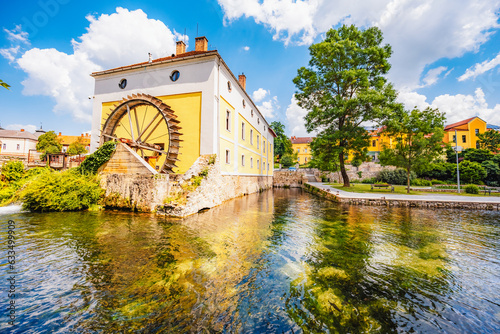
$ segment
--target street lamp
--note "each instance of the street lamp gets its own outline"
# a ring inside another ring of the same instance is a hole
[[[460,146],[458,146],[458,142],[457,131],[455,128],[455,145],[454,149],[456,153],[457,172],[457,177],[458,193],[460,193],[460,181],[459,168],[458,157],[458,153],[462,151],[463,148]]]

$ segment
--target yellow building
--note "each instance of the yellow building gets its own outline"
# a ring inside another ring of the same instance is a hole
[[[310,144],[313,140],[315,138],[311,137],[297,137],[293,136],[291,137],[292,147],[293,151],[297,153],[298,154],[297,161],[300,164],[307,164],[312,158],[312,153],[310,148]]]
[[[221,175],[236,176],[263,177],[270,182],[273,172],[273,145],[275,134],[246,91],[246,75],[236,77],[216,50],[208,50],[208,40],[204,37],[196,37],[194,51],[186,51],[186,44],[181,41],[177,42],[176,53],[167,57],[155,59],[136,64],[93,73],[95,84],[91,148],[92,153],[100,145],[109,140],[118,140],[127,145],[152,168],[152,173],[185,173],[201,155],[218,155]]]
[[[90,141],[91,137],[88,133],[84,134],[81,134],[81,136],[75,136],[63,135],[60,131],[56,139],[62,144],[62,152],[65,153],[69,150],[69,145],[77,141],[79,139],[84,146],[87,151],[87,153],[90,149]]]
[[[443,141],[446,143],[450,143],[453,147],[455,144],[455,130],[458,137],[457,145],[462,147],[464,150],[470,148],[479,148],[478,138],[477,135],[483,133],[487,131],[487,123],[483,120],[477,116],[468,119],[445,126],[444,131],[444,137]]]
[[[393,139],[385,134],[384,133],[385,126],[384,126],[370,132],[370,143],[368,147],[368,154],[371,158],[371,161],[379,161],[379,155],[382,150],[386,147],[393,147]]]

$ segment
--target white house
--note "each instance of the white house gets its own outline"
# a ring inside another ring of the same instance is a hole
[[[1,146],[0,155],[5,156],[15,157],[22,158],[28,158],[29,150],[36,150],[36,145],[38,141],[37,137],[33,134],[22,129],[20,130],[0,130],[0,136]]]

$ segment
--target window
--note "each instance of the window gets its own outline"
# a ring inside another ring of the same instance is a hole
[[[307,153],[307,149],[308,148],[304,149],[304,153]]]
[[[228,109],[226,112],[226,129],[227,131],[231,131],[230,127],[231,121],[231,113]]]
[[[260,139],[259,135],[257,135],[257,140],[256,138],[257,142],[257,149],[259,149]]]
[[[257,168],[260,168],[260,160],[257,160]]]
[[[453,135],[453,142],[456,143],[457,142],[456,137],[457,136]]]
[[[267,167],[268,172],[270,168],[270,164],[268,162]]]
[[[245,108],[246,104],[244,99],[243,98],[242,103],[243,108]]]
[[[245,140],[245,124],[246,123],[242,122],[241,129],[241,139],[244,140]]]
[[[475,134],[478,135],[479,133],[479,129],[475,129]]]
[[[20,150],[20,144],[17,144],[17,150]]]
[[[121,79],[118,85],[120,87],[118,88],[124,89],[126,87],[127,83],[127,79]]]
[[[305,157],[305,162],[307,162],[307,157]]]
[[[7,149],[6,148],[6,143],[3,143],[3,150]]]
[[[250,144],[253,145],[253,129],[250,129]]]
[[[251,117],[253,117],[254,113],[252,108],[251,113]]]
[[[262,169],[262,171],[265,171],[265,162],[263,162]]]
[[[376,140],[372,140],[372,147],[376,147]]]
[[[260,124],[260,119],[258,117],[257,123]]]
[[[297,152],[300,153],[300,149],[297,149]]]
[[[476,142],[476,149],[480,149],[480,145],[479,142]]]
[[[230,164],[230,150],[226,150],[226,164]]]
[[[250,165],[251,163],[250,167],[253,168],[253,159],[251,156],[250,161]]]
[[[300,157],[297,158],[298,162],[300,162]]]
[[[244,166],[245,166],[245,157],[243,154],[241,157],[241,165]]]
[[[266,147],[265,140],[263,140],[263,152],[266,153]]]
[[[269,152],[272,152],[272,146],[269,142]]]
[[[462,142],[465,143],[466,143],[466,135],[462,135]]]
[[[232,91],[232,87],[230,81],[227,82],[228,91],[231,92]]]
[[[175,70],[171,73],[170,78],[173,82],[174,82],[178,80],[180,76],[180,75],[179,71]]]

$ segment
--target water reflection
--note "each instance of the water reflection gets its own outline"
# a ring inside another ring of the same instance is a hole
[[[500,276],[500,214],[492,212],[429,211],[416,209],[341,206],[321,200],[299,190],[275,190],[230,201],[219,207],[184,219],[166,219],[158,216],[117,212],[28,214],[12,213],[1,216],[1,253],[0,286],[3,298],[6,290],[6,221],[11,218],[17,221],[19,285],[17,326],[8,328],[4,315],[0,319],[0,329],[15,333],[90,332],[168,332],[315,333],[332,332],[500,332],[499,280]]]

